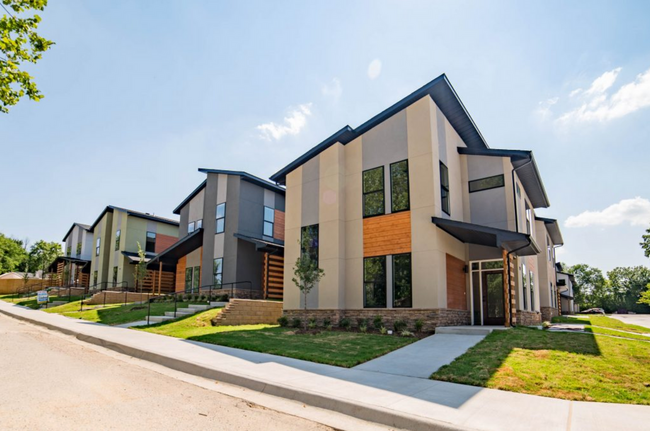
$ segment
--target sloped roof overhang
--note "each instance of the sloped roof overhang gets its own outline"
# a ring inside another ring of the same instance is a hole
[[[151,269],[157,269],[156,266],[161,262],[168,265],[176,265],[179,259],[202,246],[203,244],[203,230],[201,227],[175,243],[154,257],[148,262],[147,267]]]

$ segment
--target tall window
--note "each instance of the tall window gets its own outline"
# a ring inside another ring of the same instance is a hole
[[[393,255],[393,308],[408,308],[412,307],[411,256],[410,252],[405,254]]]
[[[264,236],[273,237],[274,225],[274,213],[275,213],[274,209],[264,206],[264,221],[263,232]]]
[[[218,234],[224,232],[225,228],[226,203],[222,203],[217,205],[216,210],[216,231],[214,231]]]
[[[193,290],[197,288],[197,293],[200,286],[200,266],[195,266],[193,272],[193,279],[192,286]]]
[[[187,292],[191,291],[192,285],[192,277],[193,271],[192,267],[190,267],[185,269],[185,291]]]
[[[363,211],[364,217],[368,217],[385,214],[384,191],[384,167],[380,166],[363,172]]]
[[[101,239],[99,236],[96,241],[96,256],[99,256],[100,252],[100,249]]]
[[[71,255],[71,246],[68,246],[66,252],[66,256],[70,257]]]
[[[154,232],[148,232],[150,231],[146,232],[146,246],[145,251],[148,252],[155,253],[156,233]]]
[[[526,265],[522,264],[521,270],[522,278],[522,287],[521,291],[522,291],[523,306],[522,310],[526,310],[528,309],[527,304],[527,293],[528,295],[527,286],[527,282],[526,277],[527,279]]]
[[[534,292],[534,275],[533,271],[530,271],[529,283],[530,287],[530,295],[531,311],[535,311]]]
[[[532,234],[532,228],[531,223],[532,215],[532,211],[527,203],[526,204],[525,208],[526,208],[525,214],[526,220],[526,230],[527,234]]]
[[[301,228],[301,251],[303,255],[307,254],[314,263],[315,261],[317,265],[318,263],[319,255],[318,251],[319,245],[319,228],[318,224],[314,225],[306,226]]]
[[[448,215],[450,215],[450,194],[449,181],[448,168],[444,163],[440,162],[440,171],[441,193],[441,202],[442,210]]]
[[[78,258],[81,254],[82,250],[82,244],[83,243],[79,242],[76,247],[76,254]]]
[[[552,261],[552,246],[550,238],[547,235],[547,251],[548,261]]]
[[[113,286],[115,286],[117,285],[118,273],[118,267],[116,266],[113,267],[113,271],[112,280]]]
[[[188,234],[193,233],[195,230],[195,222],[192,222],[188,223]]]
[[[364,258],[364,308],[386,308],[386,256],[378,256],[374,257]]]
[[[408,210],[410,206],[409,197],[409,181],[408,160],[397,162],[390,165],[391,185],[391,213]]]
[[[98,272],[96,269],[93,273],[93,286],[96,286],[98,281]]]
[[[555,308],[554,291],[553,284],[554,283],[550,282],[550,293],[551,303],[551,307]]]
[[[215,287],[219,287],[222,285],[223,265],[223,258],[216,258],[213,262],[213,271],[214,283]]]
[[[115,250],[119,250],[120,248],[120,242],[121,234],[121,230],[117,230],[116,233],[115,246]]]

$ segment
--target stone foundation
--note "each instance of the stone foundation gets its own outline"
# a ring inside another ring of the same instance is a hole
[[[450,326],[471,325],[470,311],[464,310],[442,309],[360,309],[354,310],[350,309],[346,310],[326,309],[294,309],[292,310],[284,310],[284,315],[290,320],[294,318],[300,318],[303,322],[313,318],[317,321],[318,325],[322,325],[323,319],[329,319],[333,325],[338,325],[339,321],[344,318],[348,318],[353,326],[357,326],[358,319],[367,319],[370,327],[375,316],[380,315],[383,319],[383,325],[388,329],[392,329],[395,321],[400,320],[407,322],[409,330],[414,330],[416,320],[420,319],[424,322],[423,331],[433,331],[436,327],[443,326]]]
[[[534,312],[518,310],[517,313],[517,326],[531,326],[540,325],[542,322],[542,314],[539,312]]]
[[[228,304],[212,321],[213,326],[263,324],[277,324],[278,319],[282,316],[282,302],[244,299],[232,299]]]
[[[558,311],[556,308],[550,307],[541,307],[541,315],[542,321],[546,321],[550,322],[552,318],[558,316]]]

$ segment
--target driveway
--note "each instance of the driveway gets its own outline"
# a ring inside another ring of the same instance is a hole
[[[645,327],[650,329],[650,315],[630,314],[625,315],[625,314],[614,314],[609,317],[614,318],[628,324],[631,324]]]

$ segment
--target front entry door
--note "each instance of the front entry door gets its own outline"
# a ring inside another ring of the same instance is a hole
[[[503,271],[493,272],[482,272],[482,287],[483,309],[483,325],[501,325],[505,324],[504,296],[503,279]]]

